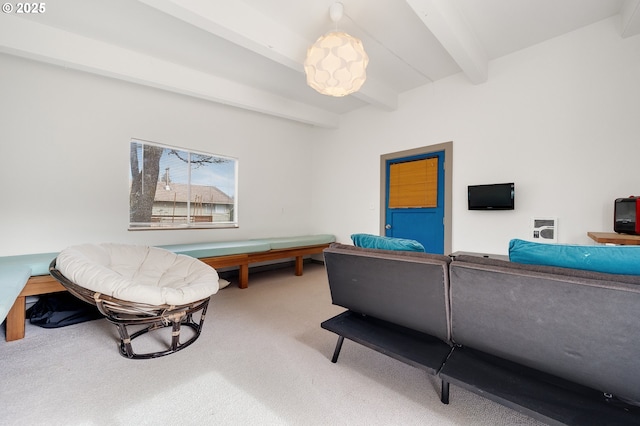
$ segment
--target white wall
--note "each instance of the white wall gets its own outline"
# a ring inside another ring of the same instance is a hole
[[[612,18],[491,62],[488,83],[474,86],[461,74],[420,88],[402,95],[398,110],[392,113],[367,108],[343,117],[339,131],[314,130],[314,227],[335,233],[340,241],[347,243],[352,232],[379,233],[379,159],[381,154],[453,141],[453,250],[507,253],[510,238],[528,238],[531,216],[556,216],[559,223],[558,242],[582,244],[594,243],[586,235],[587,231],[613,231],[613,199],[634,194],[640,194],[640,36],[621,39],[618,18]],[[466,210],[466,185],[516,182],[516,207],[514,211],[484,212]]]
[[[306,141],[310,131],[308,126],[144,87],[0,54],[0,181],[2,185],[0,208],[0,256],[61,250],[69,245],[86,242],[116,242],[150,244],[164,244],[304,234],[311,231],[311,205],[308,174],[311,167],[311,145]],[[240,161],[239,204],[240,228],[219,230],[149,231],[128,231],[128,202],[129,144],[132,137],[191,149],[237,157]]]
[[[453,250],[506,253],[509,238],[527,238],[531,216],[558,216],[560,242],[587,244],[586,231],[611,231],[614,198],[640,193],[640,175],[637,163],[640,153],[640,36],[621,39],[617,19],[611,19],[491,62],[488,83],[473,86],[460,74],[401,95],[399,110],[389,113],[369,107],[344,116],[337,131],[315,128],[136,85],[0,54],[0,177],[2,184],[0,208],[0,256],[59,250],[74,243],[108,241],[155,244],[224,240],[310,233],[333,233],[345,243],[352,232],[378,232],[380,215],[379,160],[381,154],[453,141]],[[128,231],[128,145],[132,137],[240,158],[240,229],[171,231]],[[516,210],[508,212],[471,212],[466,209],[466,185],[515,181],[516,185]]]

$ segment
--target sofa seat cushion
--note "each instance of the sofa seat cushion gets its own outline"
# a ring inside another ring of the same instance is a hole
[[[102,293],[121,300],[152,305],[183,305],[207,298],[219,290],[218,275],[214,269],[197,259],[155,247],[117,244],[85,244],[67,248],[58,255],[56,264],[59,271],[68,279],[80,286],[97,293]]]
[[[350,235],[355,246],[363,248],[388,250],[403,251],[425,252],[424,246],[416,240],[389,237],[358,233]]]
[[[509,257],[512,262],[527,264],[544,265],[615,274],[640,275],[640,246],[608,246],[551,244],[531,242],[518,239],[512,239],[509,244]]]

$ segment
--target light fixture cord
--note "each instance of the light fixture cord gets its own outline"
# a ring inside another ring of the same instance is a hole
[[[338,23],[343,16],[344,14],[344,7],[342,3],[340,2],[336,2],[334,3],[333,3],[329,10],[329,14],[331,19],[335,24],[335,32],[339,31],[338,30]]]

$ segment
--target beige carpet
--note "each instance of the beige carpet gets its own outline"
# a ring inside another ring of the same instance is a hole
[[[154,425],[169,424],[192,425],[438,425],[535,425],[539,423],[523,415],[451,385],[451,404],[445,405],[439,402],[439,381],[422,371],[349,341],[345,341],[338,364],[329,362],[336,342],[336,335],[320,328],[320,322],[344,310],[331,304],[324,266],[308,264],[303,277],[295,277],[290,268],[251,274],[249,289],[241,290],[234,285],[220,291],[212,300],[202,335],[193,345],[173,355],[152,360],[128,360],[117,354],[115,326],[101,320],[50,330],[27,325],[26,338],[15,342],[0,341],[0,425]]]

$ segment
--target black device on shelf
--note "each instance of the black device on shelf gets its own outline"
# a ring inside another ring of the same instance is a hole
[[[501,184],[471,185],[468,186],[468,210],[514,210],[514,204],[515,187],[514,183],[499,183]]]
[[[640,235],[640,197],[635,196],[631,196],[627,198],[619,198],[614,201],[614,231],[618,233],[631,234]]]

